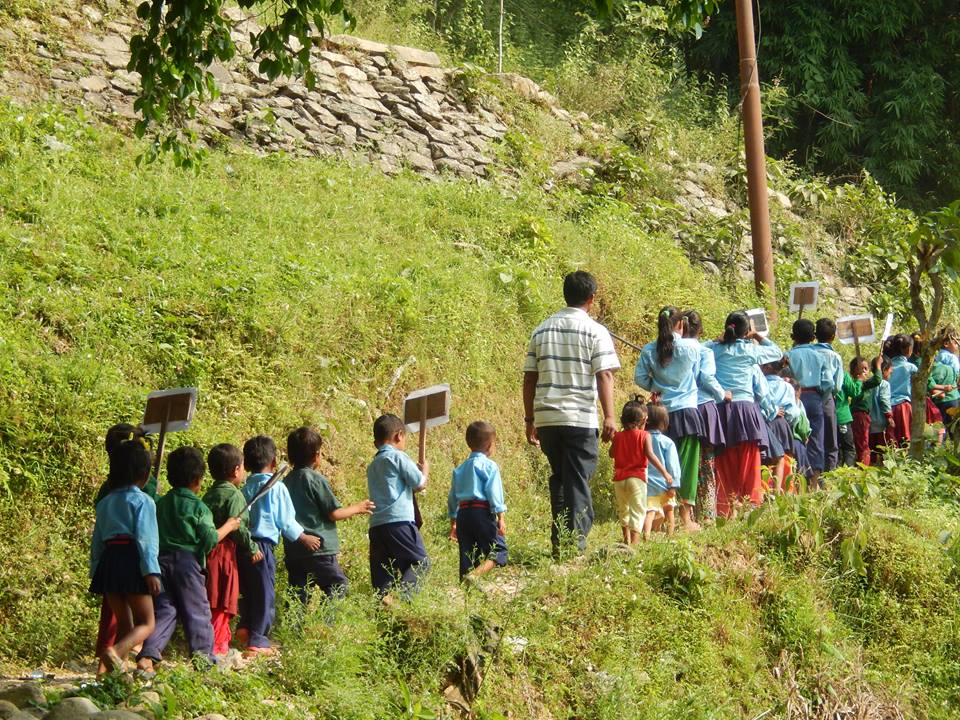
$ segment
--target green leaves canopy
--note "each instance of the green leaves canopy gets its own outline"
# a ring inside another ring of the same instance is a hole
[[[865,167],[882,185],[915,206],[937,206],[960,197],[960,8],[955,0],[794,0],[762,3],[758,17],[761,80],[785,83],[790,94],[784,123],[774,127],[767,142],[772,155],[793,153],[799,162],[826,174],[850,175]],[[695,68],[729,78],[735,93],[738,68],[735,17],[732,3],[724,3],[701,42],[692,46],[690,58]]]
[[[237,49],[233,35],[234,23],[223,13],[225,0],[144,0],[136,10],[144,29],[130,41],[131,57],[129,69],[141,75],[141,92],[134,106],[141,116],[135,127],[138,136],[151,135],[153,141],[145,156],[151,160],[161,151],[173,151],[176,164],[190,166],[196,159],[195,134],[188,127],[188,121],[195,118],[198,104],[217,95],[216,79],[208,67],[215,62],[227,62],[235,56]],[[257,19],[260,25],[256,32],[249,32],[249,40],[261,72],[272,79],[281,75],[301,75],[311,88],[315,80],[309,66],[314,36],[322,36],[327,17],[340,15],[349,27],[353,21],[341,0],[276,0],[268,4],[258,0],[236,0],[240,10],[250,10],[263,5],[263,11]]]

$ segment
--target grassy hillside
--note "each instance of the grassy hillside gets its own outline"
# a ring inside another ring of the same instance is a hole
[[[960,697],[960,576],[936,537],[958,518],[956,487],[938,468],[901,465],[869,480],[851,473],[832,496],[783,501],[760,515],[673,543],[656,542],[629,556],[617,552],[606,461],[594,482],[598,519],[590,556],[556,565],[547,556],[548,516],[543,459],[522,443],[518,369],[530,329],[558,304],[560,277],[574,267],[590,268],[602,281],[601,319],[636,340],[650,337],[653,315],[664,302],[701,308],[713,330],[734,301],[690,266],[673,239],[675,227],[652,224],[616,199],[569,189],[547,194],[521,180],[509,192],[457,182],[430,184],[409,175],[390,180],[368,169],[307,160],[215,152],[196,176],[159,165],[137,168],[133,143],[54,108],[0,108],[0,570],[0,659],[12,667],[90,658],[97,604],[85,591],[92,496],[105,471],[101,434],[113,422],[138,418],[146,391],[192,384],[201,389],[196,423],[172,443],[238,442],[259,431],[279,438],[304,421],[324,430],[326,471],[343,501],[362,498],[371,419],[383,409],[397,409],[404,391],[441,380],[453,384],[453,423],[432,435],[433,487],[424,499],[426,544],[435,564],[422,596],[390,615],[377,610],[370,596],[363,521],[342,524],[343,560],[353,593],[332,615],[316,600],[304,614],[282,608],[277,636],[286,649],[279,660],[234,673],[197,674],[180,665],[160,676],[158,717],[192,717],[210,711],[233,717],[423,717],[450,712],[451,684],[471,699],[477,662],[483,679],[472,707],[478,717],[687,718],[954,717]],[[513,562],[488,598],[456,590],[456,553],[446,539],[445,492],[450,470],[465,454],[460,433],[476,417],[496,424],[509,503],[508,536]],[[132,688],[114,683],[87,691],[103,704],[123,700]],[[628,395],[633,355],[624,352],[617,401]]]

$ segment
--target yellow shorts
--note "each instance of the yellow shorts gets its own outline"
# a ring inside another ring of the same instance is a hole
[[[672,508],[676,507],[676,502],[675,497],[670,497],[666,492],[659,495],[649,496],[646,499],[647,512],[655,512],[660,515],[664,515],[664,508],[668,507]]]
[[[642,531],[644,517],[647,511],[647,485],[645,480],[638,478],[628,478],[613,483],[615,500],[620,525],[638,533]]]

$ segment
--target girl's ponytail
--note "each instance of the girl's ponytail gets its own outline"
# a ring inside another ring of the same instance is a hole
[[[749,329],[749,321],[745,313],[737,311],[729,314],[725,322],[725,327],[722,342],[725,344],[731,344],[738,339],[745,337]]]
[[[703,333],[702,323],[702,319],[699,313],[695,310],[689,310],[684,313],[685,324],[684,337],[687,338],[699,339]]]
[[[151,465],[151,453],[141,439],[134,439],[121,442],[109,456],[109,472],[107,480],[107,485],[110,491],[131,486],[149,476]]]
[[[674,341],[674,327],[683,320],[683,316],[677,308],[671,306],[667,306],[660,310],[657,323],[658,331],[656,346],[658,363],[662,367],[667,365],[673,359]]]

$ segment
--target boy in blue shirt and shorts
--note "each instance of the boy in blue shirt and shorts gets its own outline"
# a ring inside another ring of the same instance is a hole
[[[428,569],[429,562],[420,532],[415,523],[413,493],[422,491],[426,486],[429,464],[415,464],[406,454],[406,433],[404,423],[394,414],[384,414],[375,421],[373,431],[377,453],[367,469],[368,496],[375,508],[371,514],[369,533],[370,546],[369,555],[372,585],[385,604],[392,604],[391,590],[399,584],[407,593],[417,586],[420,578]]]
[[[492,424],[482,421],[470,423],[466,431],[466,441],[472,452],[468,458],[454,470],[448,500],[448,512],[451,523],[450,538],[458,541],[460,558],[459,571],[461,581],[468,575],[475,579],[498,566],[506,565],[507,558],[504,515],[506,510],[502,481],[498,465],[490,457],[495,446],[496,434]]]

